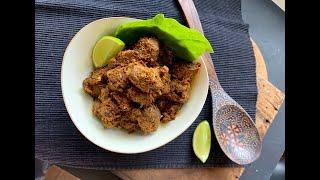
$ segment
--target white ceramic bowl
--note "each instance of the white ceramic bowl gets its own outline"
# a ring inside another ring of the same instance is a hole
[[[190,98],[183,106],[176,118],[176,119],[166,124],[161,124],[157,131],[148,135],[144,135],[137,133],[128,134],[126,131],[119,129],[105,129],[99,121],[92,113],[93,99],[82,90],[82,82],[90,73],[93,69],[91,57],[92,50],[97,40],[106,35],[111,35],[120,24],[134,20],[133,18],[115,17],[112,18],[106,18],[97,20],[85,26],[73,37],[66,50],[63,58],[61,74],[61,83],[64,102],[68,112],[73,122],[80,132],[89,140],[100,147],[110,151],[121,153],[139,153],[149,151],[157,148],[173,140],[181,134],[192,124],[199,114],[205,102],[208,91],[208,75],[203,61],[199,60],[201,63],[201,68],[199,72],[193,80],[192,88]]]

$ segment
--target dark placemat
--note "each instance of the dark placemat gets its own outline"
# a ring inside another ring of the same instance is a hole
[[[192,152],[192,135],[197,124],[204,119],[211,120],[211,98],[209,94],[201,113],[191,127],[173,141],[162,147],[149,152],[131,155],[120,154],[107,151],[96,146],[83,137],[70,120],[63,101],[60,83],[60,71],[63,54],[70,40],[82,27],[96,19],[113,16],[124,16],[138,18],[148,18],[160,12],[164,13],[166,17],[171,17],[186,25],[179,6],[176,1],[166,0],[158,0],[136,1],[132,0],[122,1],[113,0],[109,1],[71,1],[43,1],[37,0],[35,14],[35,67],[35,153],[37,158],[61,165],[86,168],[103,169],[130,168],[174,168],[232,166],[237,166],[222,153],[213,135],[213,147],[208,161],[203,165]],[[241,15],[241,7],[240,0],[196,0],[195,4],[199,12],[205,35],[214,47],[215,52],[212,56],[220,82],[229,95],[239,102],[251,116],[255,118],[255,109],[257,93],[255,63],[253,52],[248,32],[248,25],[243,22]]]

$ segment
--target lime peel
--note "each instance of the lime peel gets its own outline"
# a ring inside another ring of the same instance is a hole
[[[125,43],[121,40],[115,37],[109,36],[105,36],[100,39],[97,42],[94,47],[92,54],[92,60],[95,67],[98,68],[103,67],[107,65],[111,58],[115,57],[120,51],[122,51],[125,46]]]
[[[210,151],[211,147],[211,133],[210,126],[208,122],[209,121],[204,120],[199,124],[194,132],[193,137],[193,141],[192,139],[193,144],[193,148],[194,152],[199,159],[204,163],[205,163],[209,156]]]

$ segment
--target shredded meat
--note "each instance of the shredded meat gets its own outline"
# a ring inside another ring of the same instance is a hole
[[[168,85],[169,79],[169,71],[168,67],[165,66],[157,68],[152,68],[146,67],[142,65],[133,65],[132,67],[128,73],[128,77],[132,84],[139,88],[142,91],[146,93],[155,93],[160,95],[165,94],[169,92],[169,83]]]
[[[141,116],[141,111],[138,109],[135,108],[123,114],[122,118],[121,116],[121,121],[119,125],[119,127],[124,129],[128,131],[130,133],[134,132],[139,130],[139,127],[137,119]]]
[[[107,81],[107,77],[106,75],[107,71],[106,68],[100,68],[102,69],[98,69],[92,72],[90,76],[83,81],[83,87],[84,91],[94,97],[98,97],[100,93],[100,90],[106,86],[105,83]]]
[[[172,77],[178,79],[182,81],[186,81],[191,82],[193,76],[197,73],[200,68],[201,64],[199,63],[192,63],[181,61],[177,61],[173,63],[171,71]]]
[[[137,119],[139,126],[143,133],[144,132],[148,133],[151,132],[156,131],[160,123],[161,114],[158,108],[154,105],[149,105],[151,106],[145,107],[142,111],[142,115]]]
[[[157,39],[148,37],[142,37],[144,38],[140,38],[136,44],[134,45],[133,49],[139,52],[140,53],[140,57],[150,66],[157,66],[159,65],[158,61],[159,53],[159,43]]]
[[[130,101],[124,93],[120,93],[115,91],[110,93],[112,98],[115,100],[118,106],[121,111],[130,111],[132,108],[131,102]]]
[[[107,68],[110,69],[112,69],[119,66],[122,67],[128,65],[130,63],[140,61],[141,57],[138,51],[134,50],[123,50],[125,51],[121,51],[116,57],[111,59],[108,64]]]
[[[173,121],[176,116],[178,112],[181,108],[183,104],[184,103],[180,103],[174,102],[169,99],[165,97],[160,97],[162,98],[157,99],[156,104],[159,109],[160,110],[162,115],[161,122],[165,123],[171,121],[172,119]]]
[[[122,92],[124,88],[126,88],[128,84],[128,77],[126,72],[127,68],[125,67],[117,67],[113,69],[112,69],[107,72],[108,82],[108,86],[110,89],[110,90]]]
[[[111,59],[106,67],[100,68],[93,71],[88,78],[83,81],[83,88],[86,93],[93,97],[94,101],[92,112],[101,122],[105,128],[119,128],[124,129],[130,133],[137,131],[145,133],[150,133],[156,131],[162,121],[164,123],[174,120],[179,111],[183,105],[189,98],[192,78],[197,73],[200,68],[200,63],[193,63],[175,60],[173,54],[170,50],[159,43],[158,40],[152,37],[143,37],[130,49],[123,50],[115,57]]]
[[[100,100],[95,100],[93,106],[93,114],[100,119],[104,127],[109,128],[115,127],[119,124],[121,115],[120,116],[119,109],[117,106],[112,100],[111,98],[108,98],[101,102]]]
[[[143,92],[139,89],[135,87],[132,87],[128,89],[127,94],[128,98],[134,102],[138,103],[143,106],[145,105],[149,105],[155,101],[156,94],[145,93]]]
[[[168,48],[164,47],[160,49],[159,56],[159,63],[161,66],[165,66],[163,65],[170,67],[172,65],[173,61],[173,55],[172,50],[171,52]]]
[[[188,99],[190,94],[190,90],[191,86],[189,82],[185,80],[184,81],[176,80],[178,79],[174,79],[170,82],[170,86],[171,90],[166,96],[170,99],[175,102],[181,103],[185,103]]]

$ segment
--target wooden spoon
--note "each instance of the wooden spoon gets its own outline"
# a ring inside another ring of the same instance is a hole
[[[242,165],[251,163],[257,159],[260,155],[262,146],[261,140],[257,129],[254,122],[245,110],[223,90],[219,82],[213,63],[209,54],[205,53],[201,58],[205,63],[209,77],[209,84],[212,97],[212,119],[215,135],[222,150],[232,161]],[[203,31],[197,11],[192,0],[178,0],[180,5],[181,6],[187,21],[190,27],[196,29],[202,33]]]

